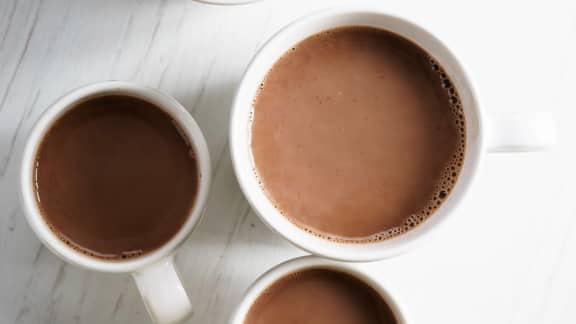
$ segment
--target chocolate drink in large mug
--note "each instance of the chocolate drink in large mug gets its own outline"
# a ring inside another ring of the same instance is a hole
[[[282,215],[299,227],[324,239],[353,243],[380,241],[402,234],[426,220],[448,197],[462,168],[465,145],[465,121],[458,93],[440,65],[419,46],[404,38],[391,32],[370,27],[335,28],[312,36],[295,45],[275,63],[263,81],[254,101],[251,129],[251,149],[256,174],[265,193]]]

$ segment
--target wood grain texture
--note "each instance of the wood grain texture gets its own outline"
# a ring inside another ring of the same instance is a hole
[[[75,87],[103,80],[127,80],[157,88],[177,98],[197,120],[206,135],[213,162],[213,187],[204,219],[177,256],[177,263],[196,310],[189,324],[224,323],[246,288],[258,275],[279,262],[304,254],[264,226],[251,210],[240,191],[234,177],[227,142],[229,113],[232,97],[248,61],[265,39],[286,23],[313,10],[348,1],[343,0],[289,1],[271,0],[244,6],[217,7],[184,0],[1,0],[0,11],[0,323],[46,324],[150,323],[132,280],[128,276],[97,273],[66,265],[41,245],[25,222],[19,206],[17,183],[21,152],[29,129],[50,103]],[[360,266],[377,275],[399,300],[414,323],[452,323],[559,324],[576,322],[576,209],[573,205],[576,157],[576,99],[573,94],[576,83],[576,4],[572,1],[528,2],[519,0],[470,2],[447,0],[432,1],[386,1],[386,10],[417,20],[444,40],[468,68],[487,110],[551,110],[558,118],[562,143],[550,153],[490,156],[467,201],[447,225],[440,229],[434,239],[404,256]]]

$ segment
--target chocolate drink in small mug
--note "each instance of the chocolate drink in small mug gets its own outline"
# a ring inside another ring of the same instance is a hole
[[[158,107],[141,99],[122,95],[108,95],[87,99],[66,112],[53,124],[44,137],[36,154],[34,185],[38,206],[45,221],[59,238],[71,247],[85,254],[99,259],[120,260],[136,257],[158,249],[171,239],[181,228],[187,219],[195,200],[198,189],[198,168],[194,151],[174,120]]]
[[[243,324],[287,324],[291,323],[314,324],[398,324],[393,311],[377,292],[367,284],[356,278],[345,273],[328,269],[314,268],[300,271],[286,276],[278,280],[265,290],[256,300],[250,308]]]
[[[465,120],[457,91],[441,66],[423,49],[407,39],[388,31],[370,27],[350,26],[325,31],[305,39],[286,52],[272,67],[265,77],[255,98],[251,118],[251,149],[255,173],[267,197],[288,220],[308,232],[324,239],[350,243],[362,243],[380,241],[400,235],[426,220],[448,197],[456,182],[463,164],[465,145]]]

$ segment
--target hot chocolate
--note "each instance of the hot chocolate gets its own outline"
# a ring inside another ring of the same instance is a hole
[[[153,104],[129,96],[111,95],[86,100],[65,113],[52,126],[44,137],[37,153],[34,179],[37,201],[44,219],[58,237],[70,246],[88,255],[105,259],[121,259],[133,257],[155,250],[171,239],[180,229],[188,218],[198,190],[198,169],[194,152],[174,121],[164,112]]]
[[[259,296],[251,307],[244,322],[246,324],[287,324],[291,323],[312,324],[394,324],[398,323],[391,309],[377,292],[365,283],[356,278],[342,272],[325,269],[310,269],[295,273],[280,279],[269,287]]]
[[[465,140],[465,122],[457,91],[440,65],[419,46],[404,38],[388,31],[367,27],[341,27],[312,36],[295,45],[276,62],[266,76],[254,101],[251,130],[251,147],[256,174],[268,198],[285,217],[308,232],[330,240],[360,243],[386,239],[407,231],[429,217],[447,197],[455,184],[463,163]]]

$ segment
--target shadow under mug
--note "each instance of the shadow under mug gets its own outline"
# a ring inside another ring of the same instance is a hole
[[[315,256],[305,256],[289,260],[278,265],[269,270],[258,278],[248,289],[244,296],[229,320],[229,324],[243,324],[251,307],[259,296],[269,287],[280,279],[294,273],[311,269],[320,269],[331,270],[341,272],[351,276],[370,286],[382,299],[391,309],[398,324],[404,324],[408,323],[407,315],[402,309],[397,299],[393,298],[387,289],[377,280],[352,264],[325,259]]]
[[[123,273],[129,273],[133,276],[148,311],[154,322],[161,324],[178,323],[189,316],[192,311],[191,303],[174,266],[173,257],[176,250],[184,241],[194,228],[201,216],[207,199],[210,184],[211,168],[208,149],[202,132],[190,114],[174,99],[155,90],[125,82],[109,81],[89,85],[75,90],[61,98],[44,112],[29,135],[23,155],[20,183],[21,201],[28,223],[43,244],[59,257],[72,264],[96,271]],[[173,119],[190,142],[195,153],[199,172],[199,186],[196,199],[186,221],[179,231],[167,242],[156,250],[135,258],[117,261],[110,261],[94,258],[78,252],[60,240],[52,231],[43,218],[37,204],[33,187],[33,177],[36,153],[45,134],[58,118],[81,102],[93,98],[107,95],[124,95],[138,98],[151,103],[160,108]]]
[[[264,223],[297,246],[313,254],[344,261],[373,261],[396,255],[426,237],[454,211],[466,194],[487,152],[537,151],[554,145],[556,135],[554,122],[551,115],[546,113],[511,113],[491,116],[487,119],[479,103],[468,75],[452,52],[437,38],[425,29],[405,19],[388,14],[377,7],[347,6],[322,11],[296,20],[271,37],[253,58],[244,75],[233,103],[230,130],[231,155],[238,182],[248,201]],[[303,230],[291,222],[274,207],[259,184],[255,174],[250,145],[251,127],[250,115],[253,109],[253,100],[264,77],[276,61],[295,44],[310,36],[326,30],[344,26],[368,26],[388,30],[410,40],[425,50],[442,66],[459,93],[466,120],[466,141],[463,167],[452,192],[439,208],[425,221],[414,228],[398,236],[378,242],[357,244],[338,243],[320,238]]]

